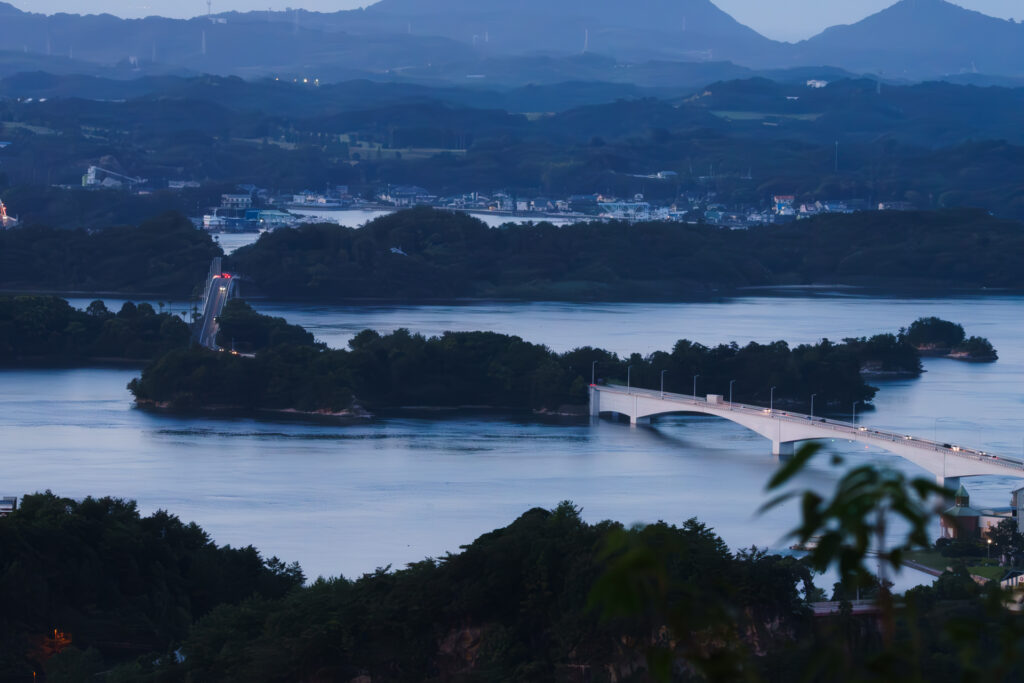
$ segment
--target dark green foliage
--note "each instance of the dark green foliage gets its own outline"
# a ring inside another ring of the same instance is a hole
[[[675,223],[506,226],[495,230],[464,214],[417,208],[379,218],[361,229],[311,225],[264,235],[256,244],[236,251],[228,260],[230,269],[248,275],[264,293],[273,297],[338,302],[355,298],[389,298],[411,300],[463,297],[510,297],[530,299],[674,299],[725,289],[757,285],[846,284],[889,289],[912,286],[970,288],[982,286],[1023,287],[1024,281],[1014,255],[1024,249],[1024,231],[1021,224],[997,220],[982,212],[965,210],[930,213],[877,213],[826,216],[789,225],[738,231]],[[399,246],[405,255],[390,252]]]
[[[82,230],[60,230],[29,226],[0,232],[0,288],[36,292],[55,291],[157,293],[186,298],[205,277],[211,259],[221,253],[208,235],[198,230],[181,214],[165,214],[146,221],[135,227],[113,227],[93,232]]]
[[[1016,518],[1006,518],[987,530],[987,538],[991,540],[992,551],[998,554],[1009,555],[1016,554],[1024,551],[1024,535],[1019,532]]]
[[[483,535],[457,554],[415,563],[395,572],[378,571],[356,580],[322,580],[279,601],[254,601],[219,609],[198,623],[182,647],[185,663],[165,668],[177,680],[283,681],[320,679],[349,680],[361,674],[382,681],[445,680],[574,680],[583,665],[600,681],[627,676],[664,624],[659,613],[627,610],[606,621],[587,603],[619,598],[619,592],[600,576],[618,566],[630,552],[653,555],[670,600],[683,594],[697,596],[705,612],[728,599],[735,622],[730,632],[735,634],[770,623],[775,625],[761,634],[765,643],[786,639],[807,623],[797,588],[810,575],[798,562],[756,553],[733,556],[712,530],[692,519],[678,527],[664,523],[628,530],[610,522],[585,524],[574,506],[565,502],[553,511],[532,509],[509,526]],[[704,611],[693,614],[689,626],[702,634]],[[628,580],[644,583],[638,575]]]
[[[249,352],[283,344],[306,346],[312,346],[316,343],[313,335],[300,326],[288,324],[284,318],[266,316],[256,313],[247,303],[240,299],[228,300],[218,320],[219,328],[216,342],[218,346],[243,352]]]
[[[666,371],[666,391],[690,392],[692,375],[700,374],[700,393],[728,393],[730,380],[737,379],[733,398],[739,401],[768,402],[770,387],[776,386],[776,405],[803,405],[816,393],[819,407],[847,407],[854,401],[869,402],[876,390],[864,382],[860,370],[870,356],[888,343],[854,339],[840,345],[828,341],[791,348],[784,342],[706,347],[681,339],[670,352],[624,358],[600,349],[582,348],[560,354],[513,336],[487,332],[449,332],[432,339],[401,329],[385,336],[366,329],[350,341],[348,350],[327,349],[307,343],[265,346],[252,358],[197,349],[173,351],[154,362],[129,387],[138,400],[179,407],[225,407],[337,412],[358,405],[370,408],[474,406],[507,409],[553,409],[586,403],[594,360],[598,378],[625,383],[628,374],[634,387],[660,387],[661,372]],[[233,307],[230,315],[242,318],[250,331],[235,338],[268,338],[272,330],[301,337],[296,326],[286,326],[283,320],[257,315],[242,304]],[[897,368],[911,375],[921,372],[916,353],[903,357],[901,346]]]
[[[25,496],[15,514],[0,520],[0,594],[0,661],[13,662],[27,679],[51,650],[54,629],[69,635],[78,651],[66,650],[46,663],[46,671],[57,680],[82,680],[79,673],[99,670],[97,662],[100,654],[109,661],[165,649],[186,634],[193,621],[219,605],[236,603],[255,595],[278,599],[304,581],[298,565],[286,566],[277,559],[264,560],[254,548],[217,547],[201,528],[162,511],[142,518],[133,502],[109,498],[74,501],[48,493]]]
[[[860,359],[862,370],[880,374],[900,374],[914,376],[920,376],[922,369],[919,351],[906,338],[902,331],[899,335],[881,334],[868,338],[844,338],[844,343]]]
[[[173,349],[187,347],[190,335],[188,325],[173,313],[157,313],[148,303],[135,305],[127,301],[116,314],[107,310],[102,301],[94,301],[84,312],[74,308],[66,301],[55,297],[26,297],[0,297],[0,365],[14,365],[35,363],[77,363],[99,360],[143,361],[153,359]]]
[[[961,325],[935,317],[926,317],[914,321],[906,331],[907,340],[915,346],[939,349],[951,349],[964,341],[965,333]]]
[[[952,352],[954,356],[962,355],[971,360],[988,361],[995,361],[998,357],[997,353],[990,341],[984,337],[971,336],[953,347]]]

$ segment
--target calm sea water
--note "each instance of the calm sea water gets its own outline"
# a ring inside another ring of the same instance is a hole
[[[219,543],[254,544],[267,554],[299,561],[310,575],[353,575],[449,552],[535,506],[550,507],[571,498],[589,521],[610,518],[626,523],[698,517],[717,530],[732,547],[786,547],[785,534],[796,522],[792,507],[757,515],[765,482],[776,467],[765,440],[733,424],[702,417],[669,417],[646,429],[610,422],[549,421],[501,416],[394,417],[347,425],[223,418],[200,419],[155,415],[134,408],[124,386],[138,371],[121,369],[36,370],[0,371],[0,495],[50,489],[65,496],[112,495],[136,499],[144,512],[165,508],[206,528]],[[1018,456],[1024,451],[1020,412],[1024,398],[1024,298],[1001,297],[907,301],[836,296],[747,298],[695,304],[479,304],[460,306],[329,307],[258,304],[259,309],[302,324],[333,346],[343,346],[354,332],[369,327],[384,331],[404,327],[431,335],[446,330],[484,329],[514,333],[558,350],[591,344],[624,353],[667,349],[682,336],[706,343],[787,340],[794,343],[896,330],[921,315],[937,315],[963,323],[969,333],[988,336],[1000,352],[1000,362],[985,366],[931,358],[921,379],[883,383],[866,423]],[[1001,476],[966,479],[974,503],[1005,506],[1017,480]],[[841,442],[827,444],[850,460],[869,459],[921,475],[912,465],[881,452]],[[802,478],[802,485],[827,491],[839,474],[822,460]]]

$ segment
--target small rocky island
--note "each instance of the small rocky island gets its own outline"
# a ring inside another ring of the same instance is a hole
[[[922,356],[944,357],[972,362],[995,362],[998,358],[998,354],[988,339],[976,336],[967,337],[962,325],[934,317],[924,317],[914,321],[905,333],[907,341],[915,347]]]

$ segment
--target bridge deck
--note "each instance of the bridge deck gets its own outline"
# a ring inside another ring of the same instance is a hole
[[[706,398],[647,389],[592,385],[592,389],[599,394],[643,398],[648,406],[652,401],[659,405],[656,410],[646,409],[645,416],[677,412],[694,412],[713,415],[748,423],[763,421],[798,426],[801,433],[810,433],[814,436],[789,439],[795,441],[840,437],[855,441],[874,444],[894,452],[918,451],[924,454],[940,454],[945,457],[985,464],[986,469],[996,468],[1003,474],[1024,477],[1024,462],[976,449],[919,438],[911,435],[882,430],[867,426],[789,411],[773,410],[763,407],[725,401],[712,402]],[[615,412],[623,411],[609,408]]]

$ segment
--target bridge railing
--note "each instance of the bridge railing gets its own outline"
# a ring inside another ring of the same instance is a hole
[[[640,388],[603,385],[594,385],[595,390],[600,391],[641,396],[678,403],[699,406],[705,409],[717,409],[741,412],[766,418],[823,429],[864,439],[886,441],[955,457],[996,464],[1008,468],[1024,471],[1024,462],[995,455],[976,449],[962,447],[919,438],[846,422],[746,404],[725,401],[713,403],[702,397]]]

